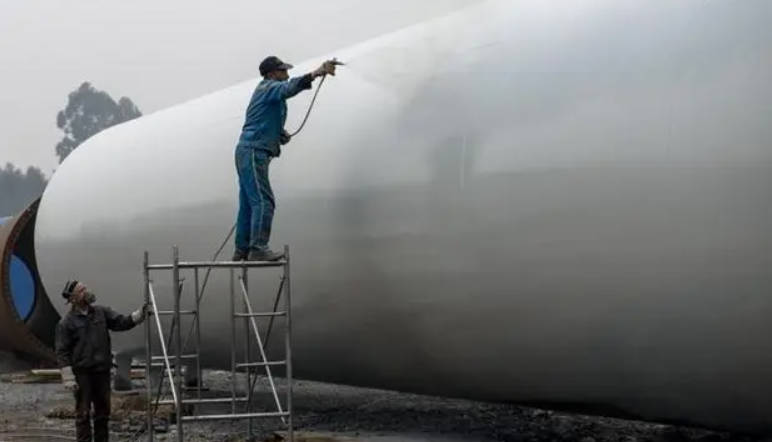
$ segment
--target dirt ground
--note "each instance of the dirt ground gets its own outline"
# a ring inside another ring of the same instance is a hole
[[[483,441],[574,441],[583,442],[622,441],[626,442],[643,441],[665,442],[688,441],[755,441],[750,437],[690,428],[593,416],[578,415],[525,407],[433,397],[296,380],[294,398],[296,418],[295,425],[303,437],[296,440],[307,442],[460,442]],[[32,383],[0,382],[0,441],[39,440],[75,440],[72,417],[73,397],[57,383]],[[144,392],[138,380],[139,394],[113,394],[112,441],[146,441]],[[246,422],[219,421],[185,425],[184,441],[245,441]],[[228,397],[230,389],[230,372],[209,371],[205,373],[203,395]],[[173,409],[162,406],[156,417],[157,440],[176,440]],[[277,419],[254,420],[255,441],[277,441],[282,439],[274,433],[284,428]],[[260,377],[255,398],[256,409],[271,411],[274,403],[266,379]],[[200,412],[226,412],[228,405],[220,405]]]

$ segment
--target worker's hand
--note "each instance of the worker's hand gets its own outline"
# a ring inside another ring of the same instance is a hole
[[[336,68],[336,64],[335,60],[329,60],[324,62],[322,66],[325,70],[326,73],[333,76],[335,75]]]
[[[314,76],[317,77],[325,75],[330,75],[335,76],[336,60],[327,60],[316,70],[314,72]]]
[[[73,374],[71,366],[61,367],[60,372],[63,386],[67,391],[71,391],[73,392],[78,390],[78,385]]]
[[[72,380],[73,381],[67,381],[63,383],[64,389],[71,392],[75,392],[79,389],[76,381]]]
[[[281,145],[285,145],[291,141],[291,136],[286,130],[282,130],[281,134],[280,135],[280,143]]]
[[[148,304],[144,304],[144,305],[135,311],[131,314],[131,318],[134,323],[134,324],[138,324],[142,323],[147,315],[148,308]]]

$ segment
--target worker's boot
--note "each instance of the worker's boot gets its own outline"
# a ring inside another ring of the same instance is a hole
[[[248,254],[248,252],[243,250],[236,249],[234,253],[231,261],[242,261],[246,259]]]
[[[267,248],[265,249],[251,249],[246,260],[251,261],[276,261],[281,259],[285,256],[283,252],[275,252]]]

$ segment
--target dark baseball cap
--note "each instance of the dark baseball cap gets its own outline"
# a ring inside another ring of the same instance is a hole
[[[62,295],[68,302],[74,291],[79,282],[80,281],[74,280],[68,280],[66,283],[62,292]]]
[[[284,62],[276,56],[268,56],[260,63],[259,68],[260,74],[263,76],[273,71],[280,70],[288,70],[294,67],[293,65]]]

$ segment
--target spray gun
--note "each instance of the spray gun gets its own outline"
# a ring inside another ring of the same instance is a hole
[[[345,66],[345,63],[341,61],[337,60],[337,58],[333,58],[333,59],[327,61],[326,63],[330,63],[334,66]],[[335,75],[333,69],[333,73],[331,73],[331,75]],[[323,77],[322,82],[324,79]],[[321,82],[320,85],[321,87]]]

